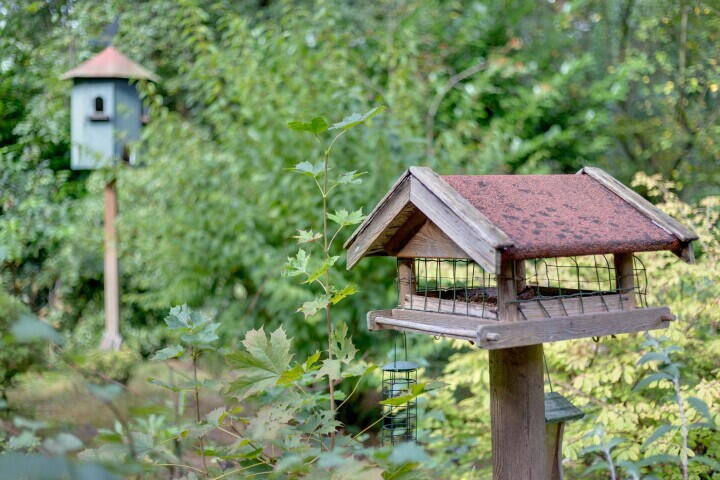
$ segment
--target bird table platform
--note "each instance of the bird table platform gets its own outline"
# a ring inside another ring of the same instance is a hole
[[[666,328],[674,318],[668,307],[647,305],[647,276],[639,252],[668,250],[690,264],[694,261],[691,243],[699,237],[693,232],[599,168],[585,167],[574,175],[439,175],[427,167],[412,167],[403,174],[346,242],[348,269],[365,256],[391,256],[397,259],[397,302],[394,308],[368,312],[369,330],[398,330],[468,340],[490,352],[490,373],[494,423],[503,422],[503,432],[493,427],[494,478],[546,478],[531,471],[545,456],[545,447],[536,441],[543,427],[542,343],[605,336]],[[518,406],[528,395],[536,397],[539,408]],[[508,405],[521,408],[515,416]],[[520,462],[517,451],[528,453]]]

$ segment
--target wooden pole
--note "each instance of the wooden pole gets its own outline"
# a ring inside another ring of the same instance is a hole
[[[548,480],[547,456],[545,436],[543,364],[543,345],[533,345],[531,346],[494,350],[489,351],[490,368],[491,424],[494,480]],[[517,304],[511,303],[517,299],[517,265],[512,261],[502,261],[501,272],[497,279],[499,321],[504,322],[519,321]]]
[[[122,342],[119,330],[120,313],[119,296],[119,281],[117,243],[116,220],[118,208],[116,182],[112,180],[106,184],[104,191],[104,294],[105,316],[105,330],[101,342],[100,348],[104,350],[118,350]]]
[[[625,296],[629,297],[627,301],[623,301],[623,309],[630,309],[635,308],[636,304],[635,298],[634,271],[634,258],[632,253],[621,253],[619,254],[614,254],[614,264],[616,272],[617,286],[620,292],[621,296]]]
[[[414,260],[411,258],[398,258],[398,283],[399,281],[398,290],[398,306],[405,306],[407,297],[408,309],[410,306],[410,300],[415,292],[415,278],[413,272],[413,264]]]

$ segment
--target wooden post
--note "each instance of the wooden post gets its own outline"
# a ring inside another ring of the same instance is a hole
[[[634,279],[633,253],[622,253],[620,254],[614,254],[614,263],[616,274],[617,287],[622,297],[628,297],[628,301],[622,300],[623,309],[632,309],[636,307],[636,303]]]
[[[413,267],[414,259],[410,258],[398,258],[398,291],[399,295],[398,302],[398,306],[403,307],[406,303],[406,298],[410,299],[415,292],[415,278],[413,272]],[[407,308],[410,308],[409,301],[408,302]]]
[[[494,350],[489,351],[490,368],[491,424],[494,480],[547,480],[547,456],[545,436],[543,365],[543,345],[533,345],[524,347]],[[498,313],[500,322],[511,322],[518,321],[517,304],[512,303],[517,297],[515,272],[517,268],[513,261],[502,261],[501,272],[497,279],[498,291]]]
[[[114,179],[106,184],[104,191],[104,292],[105,318],[105,330],[101,342],[100,348],[104,350],[118,350],[122,342],[119,330],[119,281],[116,222],[115,222],[118,209],[116,183]]]

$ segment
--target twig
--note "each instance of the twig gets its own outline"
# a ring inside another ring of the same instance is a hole
[[[228,476],[231,475],[259,466],[264,464],[264,462],[258,462],[258,463],[248,466],[228,471],[218,476],[213,478],[213,480],[219,480]],[[263,472],[261,473],[265,473],[267,472]]]
[[[165,467],[176,467],[183,468],[195,471],[199,473],[206,473],[202,471],[202,470],[192,466],[183,464],[167,463],[158,464],[156,463],[151,464],[154,466]]]
[[[434,125],[437,112],[446,95],[460,82],[483,70],[487,65],[486,61],[483,59],[474,65],[452,76],[444,86],[440,90],[433,99],[427,112],[425,121],[426,127],[426,153],[428,158],[434,157]]]
[[[198,381],[197,366],[197,362],[199,354],[193,346],[191,352],[192,364],[193,370],[194,390],[196,421],[199,426],[201,422],[200,405]],[[205,476],[209,475],[205,453],[204,442],[204,433],[198,437],[201,453],[201,457]]]

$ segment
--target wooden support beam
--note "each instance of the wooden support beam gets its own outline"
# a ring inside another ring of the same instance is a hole
[[[398,304],[402,305],[403,299],[414,294],[415,290],[415,277],[413,271],[413,266],[414,260],[411,258],[398,258],[398,294],[399,292]]]
[[[623,308],[628,309],[636,308],[635,288],[634,279],[634,258],[632,253],[616,253],[614,256],[614,262],[616,277],[617,287],[623,298],[627,297],[627,300],[624,300]]]
[[[523,261],[518,261],[502,259],[500,266],[500,271],[496,279],[498,295],[498,319],[502,322],[515,322],[520,318],[518,310],[518,304],[514,303],[517,299],[517,286],[516,279],[517,263],[522,263]]]
[[[674,318],[668,307],[656,307],[614,312],[587,314],[538,320],[521,321],[512,323],[502,322],[482,325],[478,328],[477,337],[477,346],[491,350],[508,348],[574,339],[638,332],[666,328]]]
[[[543,345],[535,345],[524,347],[490,351],[490,382],[493,480],[547,480],[547,455],[545,437],[543,368]]]

